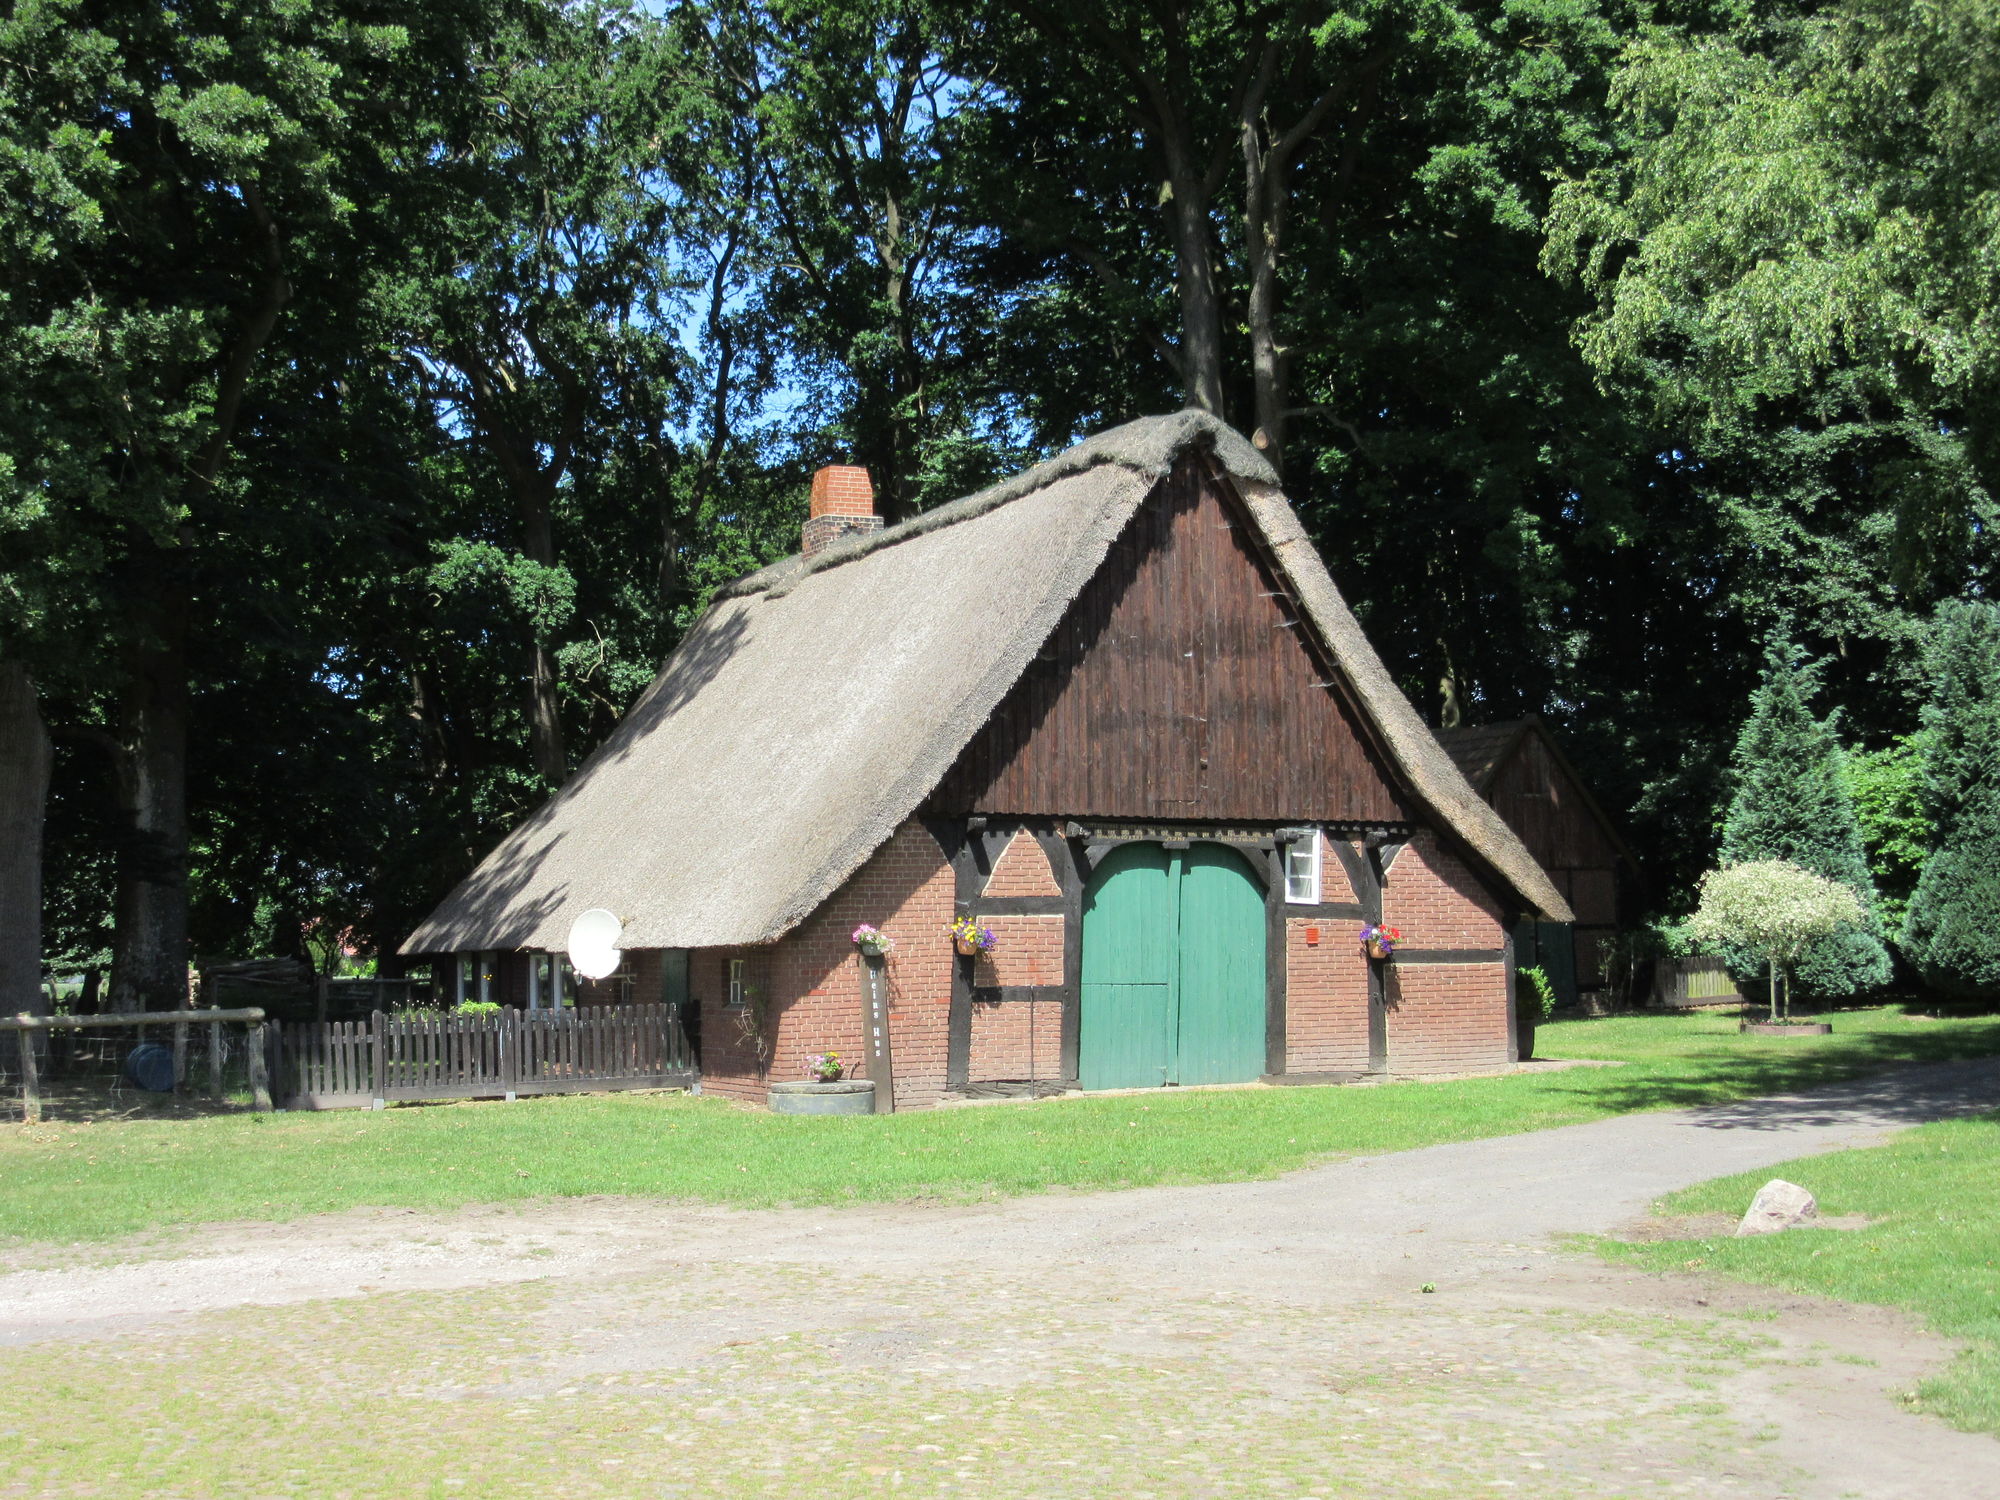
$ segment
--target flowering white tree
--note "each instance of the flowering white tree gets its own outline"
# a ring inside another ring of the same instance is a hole
[[[1813,942],[1865,919],[1861,904],[1853,889],[1782,860],[1744,863],[1709,872],[1701,881],[1699,907],[1687,925],[1688,935],[1700,946],[1709,947],[1729,943],[1748,947],[1764,958],[1770,970],[1770,1015],[1774,1021],[1779,1015],[1779,998],[1786,969]],[[1784,1009],[1789,1014],[1788,992]]]

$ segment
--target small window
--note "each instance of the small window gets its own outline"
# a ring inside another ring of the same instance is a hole
[[[746,961],[741,959],[730,959],[728,966],[728,995],[727,1004],[730,1009],[741,1009],[744,1004],[745,975]]]
[[[1321,899],[1321,873],[1322,839],[1315,831],[1305,837],[1295,840],[1286,847],[1286,899],[1288,903],[1318,905]]]
[[[455,1005],[476,998],[478,965],[476,954],[459,954],[456,963],[455,982],[452,998]]]

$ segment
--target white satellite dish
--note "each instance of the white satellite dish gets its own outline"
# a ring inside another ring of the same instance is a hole
[[[586,978],[601,979],[615,972],[621,959],[618,943],[622,935],[622,923],[613,912],[602,908],[593,908],[582,913],[573,922],[568,936],[567,955],[574,969]]]

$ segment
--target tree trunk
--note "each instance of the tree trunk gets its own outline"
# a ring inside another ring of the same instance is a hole
[[[52,757],[50,740],[40,713],[34,681],[21,663],[0,661],[0,1013],[46,1013],[49,1005],[41,982],[42,862],[43,829]]]
[[[130,653],[120,727],[121,750],[116,763],[117,798],[123,823],[118,854],[113,958],[109,1002],[112,1011],[161,1010],[181,1007],[188,998],[188,842],[186,784],[190,699],[186,658],[187,605],[185,583],[174,560],[161,559],[147,584],[153,593],[147,638]]]
[[[1173,191],[1172,212],[1181,318],[1181,356],[1187,404],[1225,418],[1223,394],[1221,319],[1213,264],[1212,233],[1209,219],[1210,197],[1189,164],[1182,164],[1169,180]]]
[[[1769,992],[1767,997],[1769,1018],[1774,1024],[1778,1018],[1779,968],[1776,957],[1768,959],[1769,969]]]
[[[551,786],[561,786],[567,775],[566,755],[560,710],[558,661],[537,626],[532,641],[528,709],[531,756],[536,772]],[[539,474],[519,495],[523,534],[523,550],[531,561],[546,567],[554,567],[556,562],[552,525],[553,484],[544,484]]]

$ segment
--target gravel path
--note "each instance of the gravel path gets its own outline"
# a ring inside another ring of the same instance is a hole
[[[370,1210],[288,1225],[218,1226],[189,1237],[170,1254],[0,1276],[0,1388],[31,1386],[46,1363],[88,1402],[101,1367],[107,1411],[129,1408],[136,1352],[149,1350],[166,1394],[245,1340],[305,1361],[298,1334],[352,1307],[390,1346],[379,1372],[329,1406],[321,1375],[277,1373],[324,1431],[419,1383],[453,1400],[516,1404],[521,1489],[485,1438],[480,1481],[494,1494],[799,1493],[769,1477],[778,1453],[817,1452],[819,1492],[990,1493],[1002,1474],[1018,1493],[1299,1493],[1778,1494],[1881,1497],[2000,1492],[2000,1444],[1903,1413],[1891,1399],[1950,1353],[1891,1313],[1632,1273],[1559,1248],[1554,1235],[1617,1230],[1673,1188],[1807,1154],[1871,1143],[1911,1123],[2000,1107],[2000,1063],[1916,1067],[1827,1090],[1343,1161],[1268,1182],[1035,1197],[973,1207],[864,1206],[838,1211],[751,1212],[618,1200],[559,1201],[434,1215]],[[600,1440],[553,1488],[539,1425]],[[238,1494],[229,1458],[207,1457],[161,1493]],[[604,1431],[641,1433],[652,1400],[662,1416],[705,1401],[705,1423],[668,1422],[605,1458]],[[431,1445],[410,1461],[447,1486],[451,1452]],[[941,1419],[960,1441],[908,1442]],[[378,1493],[336,1467],[320,1484]],[[1145,1457],[1117,1457],[1134,1434],[1150,1435]],[[1021,1408],[1067,1391],[1024,1424]]]

